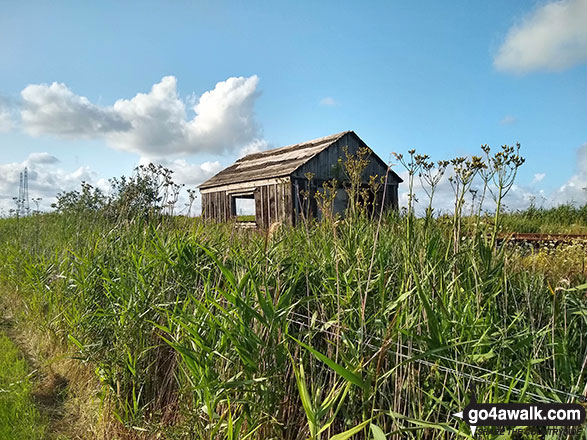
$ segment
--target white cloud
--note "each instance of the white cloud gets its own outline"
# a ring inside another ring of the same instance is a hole
[[[262,143],[261,131],[254,114],[254,104],[259,94],[257,90],[258,77],[233,77],[216,84],[215,88],[202,94],[197,101],[193,96],[184,101],[178,95],[176,77],[166,76],[147,93],[138,93],[133,99],[120,99],[110,107],[93,104],[85,97],[74,94],[66,85],[61,83],[29,85],[21,92],[22,102],[21,118],[23,127],[29,134],[36,136],[47,134],[68,138],[105,138],[109,145],[117,149],[161,157],[171,154],[191,154],[199,152],[221,153],[237,151],[250,144]],[[195,117],[188,119],[188,111],[193,111]]]
[[[521,23],[511,28],[494,59],[494,66],[500,71],[523,74],[535,71],[560,71],[582,63],[587,62],[587,0],[562,0],[548,3],[540,6],[523,19]]]
[[[510,210],[525,209],[535,200],[539,198],[544,198],[544,191],[537,191],[530,186],[519,184],[514,184],[504,199],[502,203],[503,209]],[[450,214],[454,213],[455,195],[453,189],[448,179],[450,175],[454,174],[450,165],[435,191],[433,202],[434,214]],[[478,176],[471,187],[472,190],[476,191],[474,208],[472,204],[473,195],[470,191],[465,196],[465,203],[463,207],[463,215],[470,215],[473,207],[473,212],[477,212],[483,189],[483,182]],[[423,216],[429,200],[424,190],[420,179],[416,176],[414,180],[414,190],[415,196],[414,207],[416,215]],[[398,174],[405,181],[400,187],[400,192],[399,196],[400,206],[407,207],[408,199],[408,193],[407,189],[408,175],[407,170]],[[483,203],[483,211],[491,211],[495,209],[495,202],[489,190],[487,189]]]
[[[55,201],[55,197],[58,192],[70,191],[79,188],[82,180],[92,184],[98,183],[98,175],[88,167],[84,166],[72,171],[65,170],[56,166],[58,159],[47,153],[34,153],[22,162],[16,162],[0,164],[0,215],[7,215],[10,210],[15,208],[13,197],[18,196],[20,178],[20,174],[26,166],[28,170],[29,202],[31,209],[35,208],[32,198],[42,198],[40,205],[41,210],[50,210],[50,205]]]
[[[504,199],[503,204],[504,210],[510,211],[523,210],[529,207],[533,203],[537,203],[538,200],[546,200],[545,193],[543,190],[536,190],[532,185],[514,184]],[[495,204],[490,196],[490,201],[488,205],[488,209],[495,209]]]
[[[29,164],[51,164],[59,162],[59,159],[52,155],[46,152],[40,153],[31,153],[25,162]]]
[[[189,188],[194,189],[200,184],[217,173],[222,169],[220,162],[216,161],[210,161],[199,164],[192,164],[183,159],[169,159],[141,157],[138,165],[145,165],[152,163],[166,167],[173,171],[172,178],[175,184],[182,184]],[[188,197],[186,190],[181,190],[176,207],[175,212],[181,214],[187,214]],[[197,192],[197,197],[191,209],[191,215],[199,215],[201,212],[201,205],[200,194]]]
[[[577,168],[575,174],[570,177],[567,182],[561,186],[555,195],[556,201],[562,203],[569,202],[583,204],[587,203],[587,142],[577,149]]]
[[[30,85],[21,91],[22,103],[21,117],[24,128],[30,135],[37,136],[47,134],[70,138],[93,137],[114,131],[130,129],[131,125],[111,108],[94,105],[85,97],[76,95],[64,84],[55,82],[50,85]]]
[[[140,93],[130,100],[120,99],[113,105],[114,109],[124,120],[129,121],[131,129],[123,131],[113,131],[107,135],[108,143],[118,149],[154,155],[162,155],[183,150],[186,146],[186,106],[179,98],[176,86],[178,81],[173,77],[164,77],[159,83],[153,85],[149,94]]]
[[[453,190],[448,179],[451,170],[447,169],[445,174],[436,188],[433,201],[434,214],[446,214],[454,211],[454,195]],[[415,175],[413,190],[416,198],[412,201],[416,215],[424,215],[428,204],[428,197],[424,191],[422,183],[419,178]],[[398,169],[395,170],[405,182],[399,186],[399,201],[400,207],[407,207],[408,203],[408,180],[409,176],[407,171],[401,171]]]
[[[199,164],[192,164],[183,159],[172,159],[170,160],[158,158],[141,157],[139,164],[142,165],[146,165],[150,163],[159,164],[173,171],[173,179],[175,183],[184,184],[187,186],[197,186],[220,171],[222,167],[218,161],[210,161]]]
[[[243,147],[239,150],[238,154],[239,158],[266,150],[270,147],[269,143],[263,139],[256,139]]]
[[[533,177],[532,183],[536,183],[540,182],[545,178],[546,174],[547,173],[538,173],[534,174],[534,179]]]
[[[323,106],[335,106],[337,105],[337,101],[334,98],[330,97],[325,97],[320,100],[320,105]]]
[[[546,176],[546,173],[535,173],[532,180],[529,184],[520,183],[518,179],[504,199],[504,208],[508,210],[526,209],[533,202],[546,208],[564,203],[571,203],[577,205],[587,204],[587,142],[578,148],[576,161],[577,167],[574,174],[570,176],[566,182],[557,189],[548,193],[535,187],[537,183],[542,182]],[[451,172],[450,166],[436,190],[433,206],[436,213],[450,213],[454,211],[454,203],[455,197],[451,186],[447,178]],[[417,176],[414,180],[414,192],[418,202],[414,204],[416,215],[423,215],[428,203],[428,199]],[[406,207],[408,200],[407,188],[408,182],[408,175],[406,171],[400,172],[396,171],[405,182],[400,186],[400,206]],[[484,204],[484,210],[495,210],[495,204],[490,193],[487,192]],[[476,203],[478,203],[482,190],[482,183],[478,177],[471,188],[478,190]],[[464,212],[470,214],[472,194],[467,194]]]
[[[51,203],[55,202],[57,193],[66,191],[79,190],[82,181],[87,182],[108,194],[110,190],[110,184],[106,178],[102,178],[88,166],[83,166],[71,171],[59,167],[59,159],[45,152],[31,154],[21,162],[17,162],[0,164],[0,216],[7,215],[11,209],[15,208],[13,197],[18,196],[20,175],[24,168],[28,167],[29,198],[31,208],[34,208],[33,198],[42,198],[40,209],[47,211],[51,210]],[[160,164],[174,171],[172,177],[175,183],[184,184],[188,188],[194,188],[198,185],[218,172],[222,167],[218,161],[211,161],[198,164],[192,164],[183,159],[150,159],[142,156],[138,164],[147,164],[151,162]],[[183,189],[176,207],[176,213],[186,209],[187,194]],[[198,197],[192,208],[192,214],[201,212],[201,205],[198,193]],[[131,174],[131,169],[125,174]]]
[[[215,152],[219,149],[231,150],[237,147],[242,147],[259,138],[259,127],[255,120],[253,108],[258,94],[256,90],[259,78],[255,75],[249,78],[231,78],[217,84],[214,90],[204,93],[195,107],[196,117],[188,123],[188,139],[190,143],[200,145],[200,149]]]
[[[500,124],[503,125],[511,125],[516,123],[517,122],[517,118],[511,115],[506,115],[505,117],[501,119]]]
[[[173,178],[176,183],[183,184],[188,188],[194,189],[203,182],[216,174],[223,168],[219,161],[211,161],[200,164],[192,164],[182,159],[178,159],[166,162],[165,166],[174,171]],[[187,213],[188,196],[186,191],[182,191],[178,200],[176,212],[183,214]],[[201,196],[198,192],[194,203],[191,210],[191,215],[199,215],[201,212]]]

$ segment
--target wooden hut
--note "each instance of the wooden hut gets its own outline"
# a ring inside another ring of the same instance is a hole
[[[352,130],[306,142],[252,154],[243,157],[199,186],[202,197],[202,217],[221,222],[236,218],[239,199],[250,199],[250,205],[254,204],[254,224],[251,216],[250,224],[266,228],[276,221],[286,224],[295,224],[303,214],[321,217],[313,194],[322,189],[323,183],[336,178],[340,186],[334,202],[334,211],[343,214],[348,202],[348,196],[345,190],[339,158],[345,160],[345,150],[354,156],[361,147],[369,148]],[[363,184],[367,187],[370,176],[387,177],[387,187],[381,186],[372,206],[398,207],[398,186],[403,180],[394,172],[390,170],[385,162],[369,149],[369,162],[363,174]],[[314,176],[309,181],[306,173],[310,173]]]

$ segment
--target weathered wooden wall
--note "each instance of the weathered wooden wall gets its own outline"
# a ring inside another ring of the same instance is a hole
[[[340,157],[344,163],[346,158],[344,149],[348,147],[348,153],[355,155],[361,146],[367,146],[350,132],[325,150],[321,152],[299,168],[292,175],[292,184],[294,203],[294,211],[298,217],[302,211],[306,216],[309,209],[310,215],[318,218],[319,214],[316,204],[311,201],[309,206],[303,202],[302,191],[308,191],[312,196],[321,189],[324,182],[336,178],[340,182],[344,177],[344,173],[339,162]],[[387,187],[385,194],[384,207],[398,208],[398,182],[393,173],[388,174]],[[366,185],[370,176],[386,177],[387,165],[373,155],[363,174],[363,179]],[[348,196],[340,194],[335,205],[335,211],[343,215]],[[383,185],[377,197],[376,206],[380,207],[383,200]],[[310,188],[305,173],[311,173],[313,177]],[[338,192],[345,192],[341,184]]]
[[[220,222],[228,221],[231,217],[231,202],[230,198],[225,191],[217,191],[208,193],[202,194],[202,216],[206,219],[211,219]]]
[[[289,179],[282,179],[285,181],[256,186],[252,183],[249,189],[254,190],[255,212],[257,226],[265,228],[269,227],[272,223],[279,222],[286,224],[292,224],[293,218],[292,188]],[[235,216],[234,197],[235,194],[225,191],[220,190],[202,194],[202,216],[206,219],[210,219],[219,222],[224,222],[229,220]],[[241,191],[247,189],[242,187]]]
[[[258,227],[267,228],[273,223],[278,222],[291,225],[297,223],[302,213],[316,218],[320,218],[315,197],[315,192],[321,189],[321,184],[316,181],[308,188],[307,179],[297,179],[292,182],[277,183],[255,187],[254,192],[256,223]],[[205,219],[209,219],[219,222],[227,222],[235,216],[234,199],[231,194],[226,191],[217,191],[202,194],[202,215]],[[395,182],[387,185],[384,206],[398,208],[398,186]],[[334,211],[343,216],[348,200],[343,188],[339,188]],[[383,188],[381,188],[377,197],[376,207],[380,207],[383,197]],[[308,192],[311,196],[309,200],[304,200],[304,192]]]
[[[306,172],[310,172],[314,175],[314,179],[318,181],[323,180],[329,180],[337,176],[337,168],[340,168],[338,164],[339,157],[345,162],[344,146],[348,147],[349,154],[356,154],[358,150],[361,146],[367,146],[354,135],[348,133],[328,148],[318,154],[295,171],[292,175],[293,178],[300,178],[305,179]],[[371,175],[385,176],[388,167],[373,155],[366,168],[364,174],[364,179],[368,180]],[[388,178],[392,179],[391,174]]]
[[[292,185],[293,209],[294,215],[293,220],[293,224],[297,223],[301,216],[320,219],[321,215],[315,197],[317,191],[322,192],[322,182],[311,182],[309,187],[306,179],[294,179]],[[348,206],[349,198],[341,184],[339,186],[333,208],[333,213],[336,213],[343,217]],[[384,208],[398,208],[398,183],[388,184],[385,194]],[[384,194],[383,185],[378,192],[375,204],[374,209],[380,209]],[[309,193],[311,196],[309,200],[304,200],[304,193]]]
[[[272,223],[279,222],[286,224],[292,224],[293,220],[293,214],[292,193],[291,182],[286,182],[260,186],[255,189],[254,197],[255,201],[256,221],[257,225],[264,228],[269,227]]]

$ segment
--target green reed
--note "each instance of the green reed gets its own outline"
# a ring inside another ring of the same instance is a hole
[[[72,197],[59,213],[0,220],[0,281],[5,291],[18,291],[26,306],[20,313],[37,331],[68,343],[75,358],[92,366],[102,384],[105,407],[133,436],[210,439],[283,439],[408,438],[469,437],[470,430],[451,415],[466,406],[474,384],[480,401],[575,401],[584,391],[587,348],[586,275],[576,273],[571,286],[540,265],[523,264],[525,256],[511,248],[494,246],[496,234],[512,225],[510,214],[499,213],[492,223],[478,217],[462,218],[463,181],[456,192],[455,218],[435,218],[430,203],[425,220],[416,218],[411,208],[407,213],[370,211],[357,204],[344,220],[328,214],[321,223],[305,217],[298,227],[282,227],[273,232],[238,230],[234,224],[217,224],[164,214],[152,204],[133,203],[120,211],[113,202],[98,208]],[[476,161],[459,161],[468,186],[473,174],[486,169]],[[504,188],[487,190],[501,205],[509,180]],[[427,156],[418,156],[421,168],[430,173]],[[136,186],[124,186],[121,194],[136,194]],[[506,173],[515,173],[521,161],[517,158]],[[91,203],[101,197],[86,189]]]

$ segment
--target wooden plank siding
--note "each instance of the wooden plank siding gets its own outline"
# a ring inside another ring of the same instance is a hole
[[[293,216],[293,206],[291,203],[291,182],[283,182],[260,186],[255,191],[255,200],[256,220],[258,227],[266,228],[276,222],[281,222],[285,224],[292,224]]]
[[[202,217],[206,219],[212,219],[221,222],[227,221],[231,217],[230,212],[231,204],[230,206],[231,201],[227,199],[226,191],[218,191],[205,194],[202,194]]]
[[[266,228],[276,222],[281,222],[285,224],[292,224],[293,220],[292,187],[289,181],[248,188],[254,193],[254,198],[256,222],[258,227]],[[230,192],[224,191],[216,191],[202,194],[202,214],[203,218],[220,222],[226,222],[233,218],[235,213],[235,197]]]

